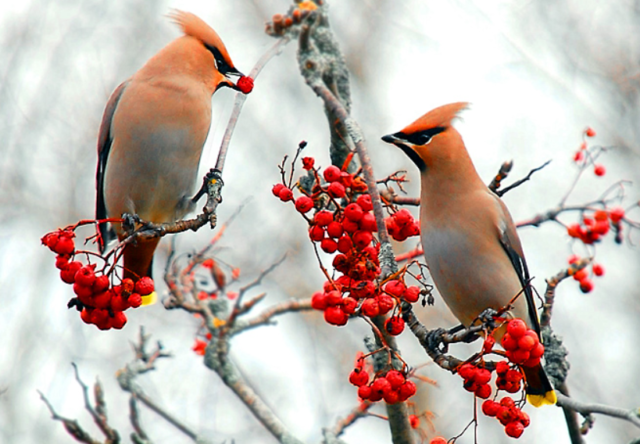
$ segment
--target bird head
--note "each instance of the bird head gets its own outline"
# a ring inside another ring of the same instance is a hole
[[[211,52],[214,58],[217,70],[224,76],[234,75],[240,77],[244,75],[236,69],[224,44],[218,34],[208,25],[203,20],[191,13],[178,10],[172,10],[168,16],[177,24],[178,24],[185,34],[201,41],[205,48]]]
[[[459,112],[467,108],[469,103],[463,102],[459,102],[441,106],[430,111],[400,131],[382,137],[383,141],[394,144],[403,150],[418,167],[421,171],[425,170],[434,157],[454,154],[443,151],[451,148],[451,138],[460,139],[459,134],[452,125],[452,121],[457,117]]]

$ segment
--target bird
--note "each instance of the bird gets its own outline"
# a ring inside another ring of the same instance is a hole
[[[504,202],[486,186],[478,174],[466,148],[461,135],[452,124],[461,111],[469,107],[467,102],[458,102],[441,106],[428,112],[398,132],[383,136],[382,140],[400,148],[419,168],[421,179],[420,214],[421,240],[425,259],[436,288],[456,318],[466,327],[472,325],[479,315],[487,309],[499,310],[507,306],[519,294],[506,316],[521,319],[540,336],[540,326],[530,283],[530,278],[521,243],[511,216]],[[556,395],[541,365],[530,368],[524,367],[527,397],[530,403],[536,407],[556,403]]]
[[[106,104],[99,131],[97,147],[98,157],[96,176],[96,219],[120,218],[123,213],[135,215],[145,222],[164,223],[177,221],[194,208],[196,200],[192,197],[202,151],[212,120],[212,97],[219,88],[226,87],[239,91],[241,89],[228,76],[244,77],[234,64],[224,44],[217,33],[201,19],[192,13],[175,10],[168,15],[182,29],[183,35],[172,41],[151,58],[131,77],[116,88]],[[159,238],[125,245],[123,252],[123,277],[136,281],[145,276],[152,276],[153,257]],[[102,223],[100,227],[100,251],[104,252],[109,241],[116,236],[121,240],[126,236],[121,224]]]

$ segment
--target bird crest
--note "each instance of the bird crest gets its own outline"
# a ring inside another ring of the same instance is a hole
[[[239,74],[233,63],[227,50],[219,35],[210,26],[197,16],[191,13],[174,9],[168,15],[183,31],[187,35],[200,40],[208,50],[212,52],[214,56],[218,70],[225,75],[229,73],[234,74]]]
[[[457,102],[438,107],[428,112],[402,130],[401,132],[405,134],[413,134],[426,129],[437,128],[447,128],[451,126],[451,122],[457,117],[459,113],[469,107],[469,103],[465,102]]]

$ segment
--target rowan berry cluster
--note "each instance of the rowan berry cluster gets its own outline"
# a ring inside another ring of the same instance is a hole
[[[527,367],[534,367],[540,364],[541,359],[544,354],[544,347],[540,341],[537,333],[533,329],[528,329],[523,320],[519,319],[512,319],[507,324],[507,331],[504,335],[501,342],[502,347],[506,350],[507,358],[513,363]]]
[[[603,210],[595,210],[592,214],[583,216],[581,222],[570,224],[567,228],[568,235],[573,238],[579,239],[584,243],[590,245],[599,242],[603,237],[609,233],[612,227],[617,234],[622,231],[622,226],[621,222],[625,215],[624,209],[620,207]]]
[[[570,276],[579,283],[580,290],[584,293],[588,293],[592,291],[594,287],[594,284],[586,267],[577,270],[571,266],[568,271]],[[594,262],[591,266],[592,276],[601,277],[606,273],[603,265]],[[570,256],[568,261],[570,265],[574,264],[581,260],[580,256],[574,255]]]
[[[606,174],[606,168],[601,164],[595,162],[597,155],[601,148],[592,149],[588,149],[587,142],[583,141],[578,151],[574,153],[573,159],[576,164],[582,168],[586,168],[587,166],[592,165],[595,176],[601,177]],[[595,137],[596,133],[594,129],[588,126],[583,133],[583,136],[590,138]]]
[[[60,271],[60,277],[63,282],[73,285],[73,290],[76,296],[67,303],[70,308],[75,306],[78,311],[83,322],[95,325],[101,330],[120,329],[126,324],[127,318],[124,313],[127,309],[139,307],[142,303],[142,297],[149,295],[154,292],[154,281],[148,277],[144,277],[136,282],[128,278],[124,279],[117,285],[112,285],[116,278],[113,273],[108,274],[107,265],[101,270],[96,271],[96,263],[84,265],[74,258],[83,252],[75,250],[75,232],[71,229],[67,228],[48,233],[41,240],[43,244],[56,254],[56,266]]]
[[[408,379],[404,373],[394,369],[388,371],[384,374],[375,375],[371,382],[369,373],[365,367],[365,359],[360,352],[356,358],[356,362],[354,370],[350,373],[349,378],[350,383],[358,387],[358,396],[363,400],[374,402],[384,399],[387,404],[394,404],[405,401],[415,394],[417,390],[415,383]]]
[[[370,317],[388,314],[402,300],[415,303],[423,292],[416,286],[407,287],[401,279],[395,279],[380,285],[379,245],[374,237],[377,227],[370,195],[366,193],[367,188],[362,178],[332,165],[324,169],[321,176],[314,167],[315,161],[310,157],[303,157],[303,167],[313,179],[313,184],[306,189],[298,186],[304,194],[294,199],[292,187],[282,183],[276,184],[272,189],[273,194],[284,202],[293,202],[297,211],[309,222],[309,238],[326,253],[335,255],[332,262],[333,268],[341,275],[326,282],[322,291],[312,295],[312,308],[323,311],[326,322],[341,327],[348,322],[349,316],[359,314]],[[419,226],[407,210],[400,210],[388,217],[385,223],[398,241],[419,234]],[[404,330],[405,322],[398,313],[385,321],[385,329],[392,335],[400,334]],[[317,210],[312,218],[306,215],[313,209]]]
[[[530,423],[530,419],[527,413],[524,412],[518,407],[513,399],[509,397],[504,397],[498,402],[491,400],[484,401],[482,405],[482,410],[485,415],[491,417],[495,417],[505,428],[505,433],[509,436],[515,438],[519,438]]]

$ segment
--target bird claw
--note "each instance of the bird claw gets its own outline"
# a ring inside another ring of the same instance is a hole
[[[208,191],[210,187],[214,187],[216,185],[222,186],[223,184],[221,173],[219,170],[212,168],[205,175],[203,179],[203,183],[200,189],[196,194],[191,200],[195,204],[203,195],[207,194],[211,197],[212,192]],[[222,197],[217,195],[218,203],[222,201]]]
[[[124,231],[128,235],[134,232],[136,228],[136,224],[141,222],[140,218],[136,214],[123,213],[121,217],[122,219],[122,227]]]
[[[498,316],[498,312],[491,308],[487,308],[479,314],[476,320],[481,322],[482,324],[491,329],[497,328],[497,324],[494,317]]]

